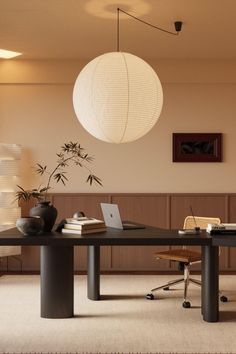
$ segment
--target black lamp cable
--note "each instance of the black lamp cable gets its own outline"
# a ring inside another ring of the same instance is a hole
[[[145,21],[119,8],[117,8],[117,51],[121,50],[120,49],[120,42],[119,44],[120,38],[120,28],[119,21],[120,23],[119,13],[121,12],[134,19],[142,23],[158,30],[172,35],[178,35],[182,28],[182,22],[180,21],[175,21],[174,23],[176,32],[172,32],[159,27]]]

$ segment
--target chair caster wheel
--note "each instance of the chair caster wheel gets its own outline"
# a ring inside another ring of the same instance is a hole
[[[187,301],[184,301],[182,305],[184,308],[190,308],[191,307],[191,303]]]
[[[154,295],[151,293],[150,293],[146,295],[146,299],[150,300],[154,300]]]
[[[168,291],[169,289],[169,287],[164,287],[163,289],[164,291]]]
[[[227,302],[228,300],[229,299],[225,296],[221,296],[220,299],[221,302]]]

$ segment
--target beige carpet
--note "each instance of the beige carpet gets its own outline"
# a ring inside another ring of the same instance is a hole
[[[220,323],[206,323],[202,321],[200,305],[200,289],[191,286],[190,297],[193,308],[189,309],[182,309],[182,292],[178,290],[166,292],[160,290],[160,299],[152,301],[145,300],[145,295],[152,287],[176,276],[132,275],[105,275],[101,277],[101,292],[104,296],[102,301],[96,302],[88,300],[86,296],[86,276],[75,276],[75,317],[71,319],[62,319],[56,320],[40,318],[39,297],[39,277],[26,275],[15,276],[11,275],[0,277],[0,353],[236,353],[236,276],[221,276],[221,288],[231,301],[220,305]]]

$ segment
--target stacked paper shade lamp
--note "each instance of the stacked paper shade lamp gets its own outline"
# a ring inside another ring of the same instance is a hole
[[[19,175],[19,162],[21,154],[21,147],[16,144],[6,144],[0,143],[0,231],[15,227],[16,220],[21,216],[21,210],[19,206],[17,201],[14,201],[15,196],[14,196]],[[0,248],[0,257],[5,257],[21,254],[21,246],[5,246]]]

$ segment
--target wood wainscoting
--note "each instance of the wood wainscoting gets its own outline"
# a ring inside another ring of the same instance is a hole
[[[150,193],[146,194],[134,193],[130,194],[126,193],[103,193],[99,194],[87,193],[75,193],[71,194],[63,193],[50,194],[51,201],[58,211],[58,223],[62,218],[71,217],[75,211],[83,211],[86,215],[102,219],[100,202],[118,203],[122,218],[162,228],[182,228],[184,219],[188,215],[190,215],[190,204],[196,216],[211,216],[218,217],[224,222],[236,222],[236,194],[189,194]],[[168,247],[145,246],[141,247],[125,246],[121,247],[117,246],[102,246],[101,265],[102,271],[125,271],[129,272],[140,271],[144,272],[157,271],[174,271],[176,266],[167,261],[160,260],[156,261],[154,255],[156,251],[167,249]],[[39,270],[39,248],[28,246],[22,248],[23,271],[35,271]],[[220,258],[220,269],[223,271],[236,271],[236,248],[222,248]],[[75,271],[86,271],[86,247],[75,247]],[[29,206],[23,205],[23,213],[26,214]],[[198,271],[199,265],[194,268]]]

